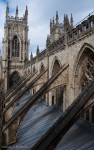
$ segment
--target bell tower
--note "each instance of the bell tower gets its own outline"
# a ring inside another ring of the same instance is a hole
[[[24,63],[27,59],[28,61],[28,48],[29,44],[28,35],[28,9],[26,5],[26,7],[25,14],[20,19],[19,14],[18,5],[16,8],[15,16],[9,16],[9,6],[7,2],[6,9],[6,20],[4,26],[4,37],[2,42],[3,44],[3,77],[5,81],[5,91],[11,86],[10,82],[12,74],[15,72],[19,74],[19,76],[20,78],[23,74],[23,69]],[[14,80],[16,81],[15,78]]]

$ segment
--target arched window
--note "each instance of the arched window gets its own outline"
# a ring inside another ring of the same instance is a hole
[[[89,50],[89,53],[88,51],[87,55],[84,56],[82,64],[84,66],[81,67],[82,71],[81,72],[81,77],[80,82],[81,86],[80,84],[81,88],[80,87],[81,91],[84,90],[84,89],[94,77],[94,52],[93,52]]]
[[[10,87],[11,87],[15,84],[17,83],[20,78],[20,76],[18,72],[17,71],[13,72],[13,73],[10,78]]]
[[[52,75],[56,74],[60,69],[61,67],[57,59],[56,59],[54,63],[53,70],[52,71]]]
[[[53,89],[52,90],[52,105],[56,104],[57,105],[62,108],[63,108],[63,104],[65,91],[63,90],[65,90],[64,87],[65,86],[60,85],[62,86],[57,87]],[[53,66],[52,72],[52,76],[56,74],[61,68],[61,66],[58,60],[56,59]]]
[[[17,37],[18,36],[14,36],[13,40],[12,41],[12,57],[19,57],[19,41]]]
[[[44,65],[42,64],[40,69],[40,73],[42,73],[45,69]]]
[[[90,46],[85,46],[87,47],[83,47],[82,51],[78,57],[79,58],[76,70],[75,77],[75,96],[77,97],[78,94],[82,92],[93,79],[94,77],[94,53],[91,48]],[[86,111],[85,115],[82,116],[85,117],[89,122],[90,120],[90,123],[92,118],[92,123],[94,123],[94,107],[92,107]],[[94,101],[94,95],[88,100],[90,101]]]

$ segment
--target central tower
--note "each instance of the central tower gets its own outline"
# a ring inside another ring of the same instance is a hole
[[[25,14],[20,19],[18,16],[19,12],[18,9],[18,5],[16,8],[16,12],[14,18],[13,16],[9,16],[9,7],[7,2],[6,11],[6,20],[4,26],[4,30],[3,47],[3,75],[5,82],[5,90],[6,90],[14,84],[18,79],[19,78],[23,75],[23,72],[24,62],[28,60],[28,47],[29,43],[28,38],[28,9],[26,5],[26,7]]]

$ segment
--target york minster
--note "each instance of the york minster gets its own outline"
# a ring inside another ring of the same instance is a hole
[[[20,149],[23,150],[94,150],[94,11],[90,12],[84,19],[80,20],[76,25],[74,24],[75,20],[74,18],[75,14],[68,14],[65,12],[62,16],[63,20],[60,23],[59,8],[55,12],[54,17],[50,16],[48,27],[49,27],[49,32],[46,37],[44,49],[40,49],[39,43],[37,43],[36,49],[34,52],[31,48],[31,45],[33,45],[33,40],[29,38],[29,30],[31,31],[32,25],[29,29],[29,19],[32,18],[32,13],[29,14],[29,7],[28,2],[24,10],[24,14],[20,17],[20,12],[19,5],[15,6],[15,13],[12,14],[11,0],[6,2],[2,1],[6,6],[4,11],[5,15],[3,28],[4,32],[2,36],[2,48],[0,51],[0,116],[0,145],[1,149],[16,150]],[[43,33],[41,32],[39,36],[41,37]],[[34,30],[37,31],[36,27],[35,25]],[[35,36],[32,32],[32,37]],[[50,10],[48,7],[48,14]],[[38,11],[35,8],[34,11]]]

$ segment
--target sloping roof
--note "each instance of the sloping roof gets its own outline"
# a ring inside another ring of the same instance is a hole
[[[27,150],[32,149],[32,148],[37,142],[48,130],[56,121],[60,116],[63,113],[58,107],[54,106],[47,106],[45,102],[43,100],[39,100],[29,111],[22,122],[17,134],[17,143],[16,143],[8,149],[15,149],[15,150],[19,148],[25,150]],[[56,148],[56,150],[94,150],[94,128],[90,126],[87,122],[82,119],[81,119],[77,121],[62,139]],[[18,106],[15,107],[14,113],[22,107],[28,99],[28,94],[23,97],[22,97],[20,101]]]

